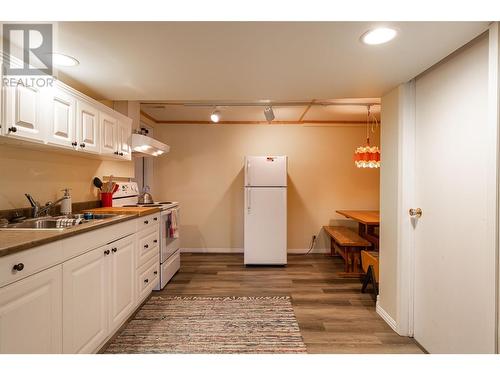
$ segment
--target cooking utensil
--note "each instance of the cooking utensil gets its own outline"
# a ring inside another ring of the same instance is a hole
[[[138,200],[138,204],[150,204],[154,203],[153,197],[152,196],[149,191],[151,191],[150,190],[149,186],[145,186],[143,189],[142,193],[139,195]]]
[[[112,194],[113,194],[117,191],[119,186],[117,185],[119,184],[113,183],[113,185]]]
[[[94,186],[101,190],[102,190],[103,183],[102,180],[101,180],[97,177],[96,176],[93,180],[93,182]]]

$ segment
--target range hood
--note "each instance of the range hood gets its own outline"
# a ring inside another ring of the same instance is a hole
[[[169,152],[170,148],[171,147],[151,137],[142,134],[134,133],[131,140],[132,148],[132,153],[136,156],[160,156]]]

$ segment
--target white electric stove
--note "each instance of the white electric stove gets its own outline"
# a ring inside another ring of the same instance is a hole
[[[154,290],[161,290],[175,274],[180,269],[180,243],[178,225],[179,227],[179,203],[171,201],[160,201],[149,204],[138,204],[139,189],[136,182],[117,182],[118,186],[118,190],[113,195],[112,203],[114,207],[156,207],[161,210],[160,231],[159,235],[160,241],[159,251],[160,259],[160,274],[159,283]],[[172,231],[172,226],[176,223],[177,229]]]

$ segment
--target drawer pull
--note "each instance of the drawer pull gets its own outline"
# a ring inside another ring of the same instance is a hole
[[[159,241],[156,239],[152,242],[157,243]]]
[[[158,273],[158,271],[154,271],[154,275],[157,275]]]
[[[144,224],[148,224],[149,222],[150,221],[146,220],[145,219]]]
[[[144,281],[144,283],[148,283],[150,281],[146,278]]]
[[[145,243],[144,248],[148,248],[149,246],[150,245],[146,244]]]
[[[110,254],[110,250],[105,250],[104,253],[104,255],[109,255]]]
[[[19,263],[15,265],[14,264],[13,269],[14,271],[18,271],[18,272],[23,270],[24,269],[24,265],[23,263]]]
[[[156,217],[152,220],[157,221],[159,219]]]
[[[114,253],[118,252],[117,251],[117,248],[115,247],[110,250]]]

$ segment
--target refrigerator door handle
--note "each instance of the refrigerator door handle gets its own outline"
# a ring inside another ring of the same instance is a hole
[[[249,172],[250,168],[250,163],[247,159],[246,168],[247,184],[249,186],[251,186],[250,180],[250,176]]]
[[[251,189],[248,189],[247,196],[247,211],[249,215],[251,211]]]

